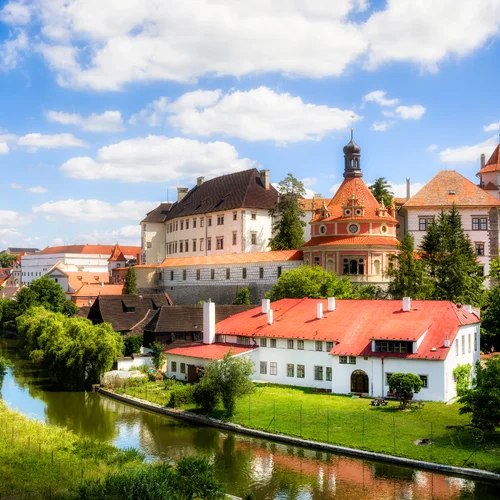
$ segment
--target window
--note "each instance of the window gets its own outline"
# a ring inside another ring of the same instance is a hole
[[[294,377],[294,364],[287,364],[287,377]]]
[[[252,232],[251,235],[251,243],[252,245],[256,245],[257,243],[257,234],[256,232]]]
[[[349,364],[356,364],[356,357],[354,356],[349,356]]]
[[[202,216],[200,219],[200,227],[203,228],[204,226],[204,219]]]
[[[297,365],[297,378],[305,378],[305,365],[299,365],[301,364]]]
[[[485,247],[484,242],[476,242],[475,245],[475,251],[476,255],[480,256],[484,256],[485,254]]]
[[[329,352],[333,349],[333,347],[334,343],[332,342],[326,342],[326,351]]]
[[[240,336],[238,336],[237,339],[237,344],[246,345],[250,345],[250,337]]]
[[[315,344],[315,350],[317,351],[321,351],[323,350],[323,346],[322,341],[316,341]]]
[[[270,362],[270,375],[277,375],[277,362]]]
[[[302,340],[298,340],[297,345],[297,349],[300,350],[304,350],[304,341]]]
[[[185,281],[187,278],[187,271],[185,270],[183,270],[183,280]]]
[[[184,374],[186,373],[186,364],[184,363],[180,363],[180,372]]]
[[[183,241],[180,241],[179,250],[181,254],[183,251]]]
[[[422,216],[424,217],[419,217],[419,230],[422,231],[426,231],[428,230],[430,225],[434,218],[435,217],[429,216]]]
[[[216,342],[219,343],[225,343],[226,341],[226,335],[218,334],[216,334],[215,339]]]
[[[198,269],[196,271],[196,280],[200,280],[201,276],[201,271],[202,270]]]
[[[463,335],[462,338],[462,354],[465,354],[465,335]]]
[[[149,250],[152,246],[152,243],[151,242],[147,242],[147,247]]]
[[[428,376],[426,375],[418,375],[422,382],[422,388],[428,388]]]
[[[178,220],[175,224],[175,229],[177,232],[178,228]]]
[[[211,251],[211,245],[212,247],[211,242],[212,244],[211,238],[208,238],[207,241],[207,251]]]
[[[471,334],[468,334],[468,353],[471,353]]]
[[[264,269],[265,268],[261,267],[259,269],[259,278],[262,279],[264,278]]]
[[[347,356],[339,356],[339,363],[342,364],[347,364]]]
[[[211,269],[211,280],[214,280],[215,278],[215,269]]]
[[[276,348],[276,339],[270,339],[270,347],[272,348]]]
[[[232,244],[235,245],[237,244],[237,234],[238,233],[234,232],[232,234]]]
[[[197,225],[197,219],[193,219],[192,221],[193,227],[193,229],[196,229]]]
[[[385,385],[389,386],[389,381],[392,375],[392,373],[387,373],[386,371],[385,378]]]
[[[252,213],[251,216],[251,220],[257,220],[257,215],[256,213]]]
[[[261,361],[260,364],[260,374],[262,374],[266,375],[267,373],[267,362],[263,361]]]
[[[218,215],[217,218],[217,225],[224,225],[224,215]]]
[[[413,343],[405,341],[383,341],[375,340],[375,352],[385,352],[406,353],[413,353]]]
[[[487,230],[487,218],[485,217],[473,217],[472,220],[472,230]]]
[[[217,250],[223,250],[224,244],[224,242],[223,237],[218,237],[216,238]]]
[[[171,363],[171,371],[176,372],[177,370],[177,362],[173,361]]]
[[[207,217],[207,223],[208,227],[211,227],[212,225],[212,219],[211,217]]]
[[[177,253],[178,246],[178,242],[176,240],[175,244],[175,248],[174,253]]]
[[[326,380],[328,381],[332,381],[332,368],[330,367],[326,367]]]
[[[185,240],[185,252],[188,252],[189,250],[189,241],[187,240]]]
[[[204,240],[202,237],[200,240],[200,251],[204,251]]]
[[[192,242],[192,251],[195,252],[196,252],[196,239],[193,239]]]
[[[267,347],[267,339],[265,338],[261,338],[260,341],[260,347]]]
[[[226,268],[226,280],[229,280],[230,278],[230,268]]]
[[[290,338],[287,342],[287,348],[290,349],[294,349],[294,341],[291,339]]]
[[[237,212],[233,212],[233,221],[237,221]]]
[[[323,380],[323,367],[321,366],[315,366],[314,369],[314,379],[317,380]]]
[[[186,220],[185,222],[186,226],[186,230],[190,229],[189,228],[189,220]]]
[[[477,329],[474,333],[474,351],[477,351]]]
[[[181,221],[180,224],[180,230],[183,230],[184,226],[184,221]]]
[[[313,258],[313,262],[314,266],[320,265],[320,257],[318,256],[314,256]]]
[[[247,268],[242,268],[242,279],[246,279],[247,277]]]
[[[281,276],[282,272],[282,266],[278,266],[277,271],[277,277],[279,278]]]
[[[460,355],[459,354],[459,341],[457,338],[455,341],[455,346],[456,356]]]
[[[174,279],[174,271],[170,271],[170,280],[173,281]]]

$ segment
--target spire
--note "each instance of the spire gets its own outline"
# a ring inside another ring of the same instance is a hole
[[[360,147],[354,142],[353,137],[353,128],[351,128],[351,140],[343,149],[345,161],[344,178],[362,177],[362,173],[360,167]]]

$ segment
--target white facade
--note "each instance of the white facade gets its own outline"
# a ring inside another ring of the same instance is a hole
[[[132,357],[117,358],[117,370],[122,371],[128,371],[134,368],[139,368],[145,366],[153,368],[152,356],[148,355],[133,354],[135,355]]]
[[[165,223],[151,222],[143,222],[141,225],[141,236],[142,262],[145,264],[160,264],[164,259],[166,255],[166,227]]]

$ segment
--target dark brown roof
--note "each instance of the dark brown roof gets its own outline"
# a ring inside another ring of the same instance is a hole
[[[203,328],[203,306],[193,305],[178,305],[180,306],[161,307],[154,315],[150,322],[144,327],[144,331],[158,334],[165,333],[188,332],[201,332]],[[216,319],[216,323],[236,314],[255,308],[255,305],[215,305]]]
[[[167,215],[167,220],[185,216],[242,208],[256,208],[269,209],[273,208],[278,198],[278,191],[271,185],[266,190],[257,169],[251,169],[214,178],[192,188],[180,202],[175,202]]]
[[[157,207],[148,213],[145,218],[140,223],[147,223],[145,222],[154,223],[163,223],[166,221],[168,213],[173,204],[171,203],[162,203]]]
[[[146,324],[145,321],[151,319],[152,315],[148,317],[149,312],[158,310],[163,306],[168,305],[172,303],[167,294],[152,294],[139,296],[135,295],[130,295],[98,296],[89,311],[88,318],[96,324],[104,322],[110,323],[115,331],[120,332],[129,332],[135,329],[140,324]],[[134,309],[129,311],[126,309]]]

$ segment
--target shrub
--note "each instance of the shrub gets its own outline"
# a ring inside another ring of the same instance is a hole
[[[213,411],[217,405],[219,401],[220,397],[218,389],[212,384],[204,383],[202,379],[198,384],[194,386],[193,397],[196,406],[201,408],[208,412]]]
[[[165,378],[163,382],[165,390],[169,390],[174,389],[181,386],[185,385],[174,377],[171,378]]]
[[[409,402],[412,398],[414,393],[418,393],[422,386],[422,380],[416,375],[409,373],[394,373],[389,380],[389,390],[397,395],[396,396],[400,401],[400,409],[404,410]]]
[[[124,343],[124,355],[128,357],[132,356],[135,353],[139,353],[141,348],[143,344],[143,335],[132,335],[125,338]]]
[[[171,394],[170,399],[167,406],[174,408],[178,408],[185,405],[193,404],[194,402],[193,395],[194,391],[194,387],[190,385],[184,385],[183,385],[174,389]]]
[[[147,381],[147,377],[143,376],[139,377],[132,377],[128,379],[127,378],[126,385],[128,387],[141,387],[145,385]]]

